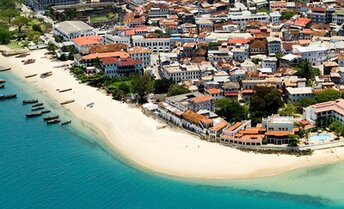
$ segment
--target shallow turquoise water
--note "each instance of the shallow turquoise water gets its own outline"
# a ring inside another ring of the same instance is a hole
[[[55,126],[48,126],[42,122],[42,118],[27,119],[23,116],[30,108],[21,104],[21,100],[32,97],[38,91],[22,83],[8,73],[0,73],[0,79],[4,77],[7,81],[5,90],[0,89],[0,93],[18,93],[18,99],[0,102],[0,208],[88,208],[92,209],[113,208],[256,208],[344,208],[343,192],[344,184],[342,176],[344,172],[343,164],[327,166],[311,169],[306,169],[279,176],[252,180],[230,181],[211,181],[176,179],[157,175],[137,168],[124,160],[115,153],[104,149],[94,141],[103,140],[97,134],[84,127],[82,123],[73,118],[73,125],[67,127]],[[66,119],[71,119],[69,113],[61,110],[55,102],[47,99],[40,91],[39,99],[48,103],[49,108],[55,110]]]

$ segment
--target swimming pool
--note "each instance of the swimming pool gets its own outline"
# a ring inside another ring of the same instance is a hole
[[[310,139],[307,140],[312,141],[323,141],[331,138],[333,136],[330,134],[318,134],[314,135],[308,138]]]

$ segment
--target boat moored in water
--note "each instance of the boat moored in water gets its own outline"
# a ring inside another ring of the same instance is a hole
[[[0,83],[5,83],[6,81],[2,79],[0,79]]]
[[[27,118],[38,117],[42,115],[42,112],[37,112],[33,113],[30,113],[26,114],[26,116]]]
[[[4,88],[5,86],[5,84],[0,84],[0,88]]]
[[[42,114],[50,113],[52,111],[48,110],[42,110],[41,113]]]
[[[38,107],[36,107],[31,109],[31,111],[35,111],[42,110],[45,108],[42,106]]]
[[[0,100],[3,100],[15,98],[17,97],[17,94],[10,94],[8,95],[0,94]]]
[[[43,105],[45,103],[35,103],[37,104],[33,104],[32,107],[38,107]]]
[[[38,102],[38,99],[33,99],[29,100],[23,100],[23,104],[33,104]]]
[[[49,120],[48,119],[47,124],[53,124],[60,123],[60,120],[58,119],[52,119],[54,120]]]
[[[56,116],[48,116],[43,118],[44,121],[47,121],[57,119],[59,118],[59,115],[54,115]]]
[[[61,125],[63,126],[71,123],[73,121],[70,120],[68,121],[62,122]]]

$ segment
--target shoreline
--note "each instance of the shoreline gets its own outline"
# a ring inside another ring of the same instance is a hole
[[[197,179],[242,179],[273,176],[297,169],[344,161],[344,147],[316,151],[310,156],[296,156],[280,154],[260,154],[242,151],[214,143],[203,141],[196,137],[181,131],[177,131],[169,127],[162,129],[156,129],[163,124],[146,115],[138,108],[113,100],[95,88],[79,83],[70,73],[62,68],[52,68],[63,64],[59,62],[51,62],[48,58],[43,58],[45,50],[31,51],[31,55],[25,58],[4,57],[0,54],[0,65],[12,68],[11,72],[21,80],[42,90],[59,103],[74,98],[75,102],[62,107],[67,109],[76,117],[90,124],[100,131],[105,138],[104,145],[112,145],[110,149],[118,151],[120,155],[141,168],[168,176]],[[44,79],[37,77],[25,79],[26,75],[35,73],[39,74],[48,71],[53,71],[53,75]],[[36,59],[36,63],[23,66],[21,60],[30,58]],[[60,93],[55,89],[65,89],[72,88],[69,92]],[[93,109],[84,106],[91,102],[95,103]]]

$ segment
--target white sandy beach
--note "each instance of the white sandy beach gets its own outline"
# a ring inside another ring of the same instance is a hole
[[[271,176],[295,169],[339,161],[344,159],[344,148],[317,151],[311,156],[304,156],[300,157],[285,155],[273,155],[249,153],[220,145],[203,141],[186,133],[168,128],[157,129],[161,124],[155,120],[146,116],[137,108],[132,108],[128,105],[114,100],[94,88],[78,83],[68,70],[52,67],[64,64],[60,62],[51,62],[48,58],[43,58],[45,50],[32,51],[30,56],[24,58],[4,57],[0,55],[0,66],[12,67],[12,72],[16,74],[26,82],[30,83],[47,92],[53,98],[60,102],[71,99],[75,99],[74,103],[65,106],[77,117],[92,124],[99,129],[118,152],[138,165],[156,172],[169,175],[182,177],[212,179],[232,179]],[[26,75],[36,73],[40,74],[47,71],[53,71],[53,75],[42,80],[37,76],[25,80]],[[36,59],[35,64],[23,65],[21,60],[30,58]],[[59,94],[55,89],[64,89],[70,87],[74,90]],[[86,104],[95,102],[94,108],[85,108]]]

